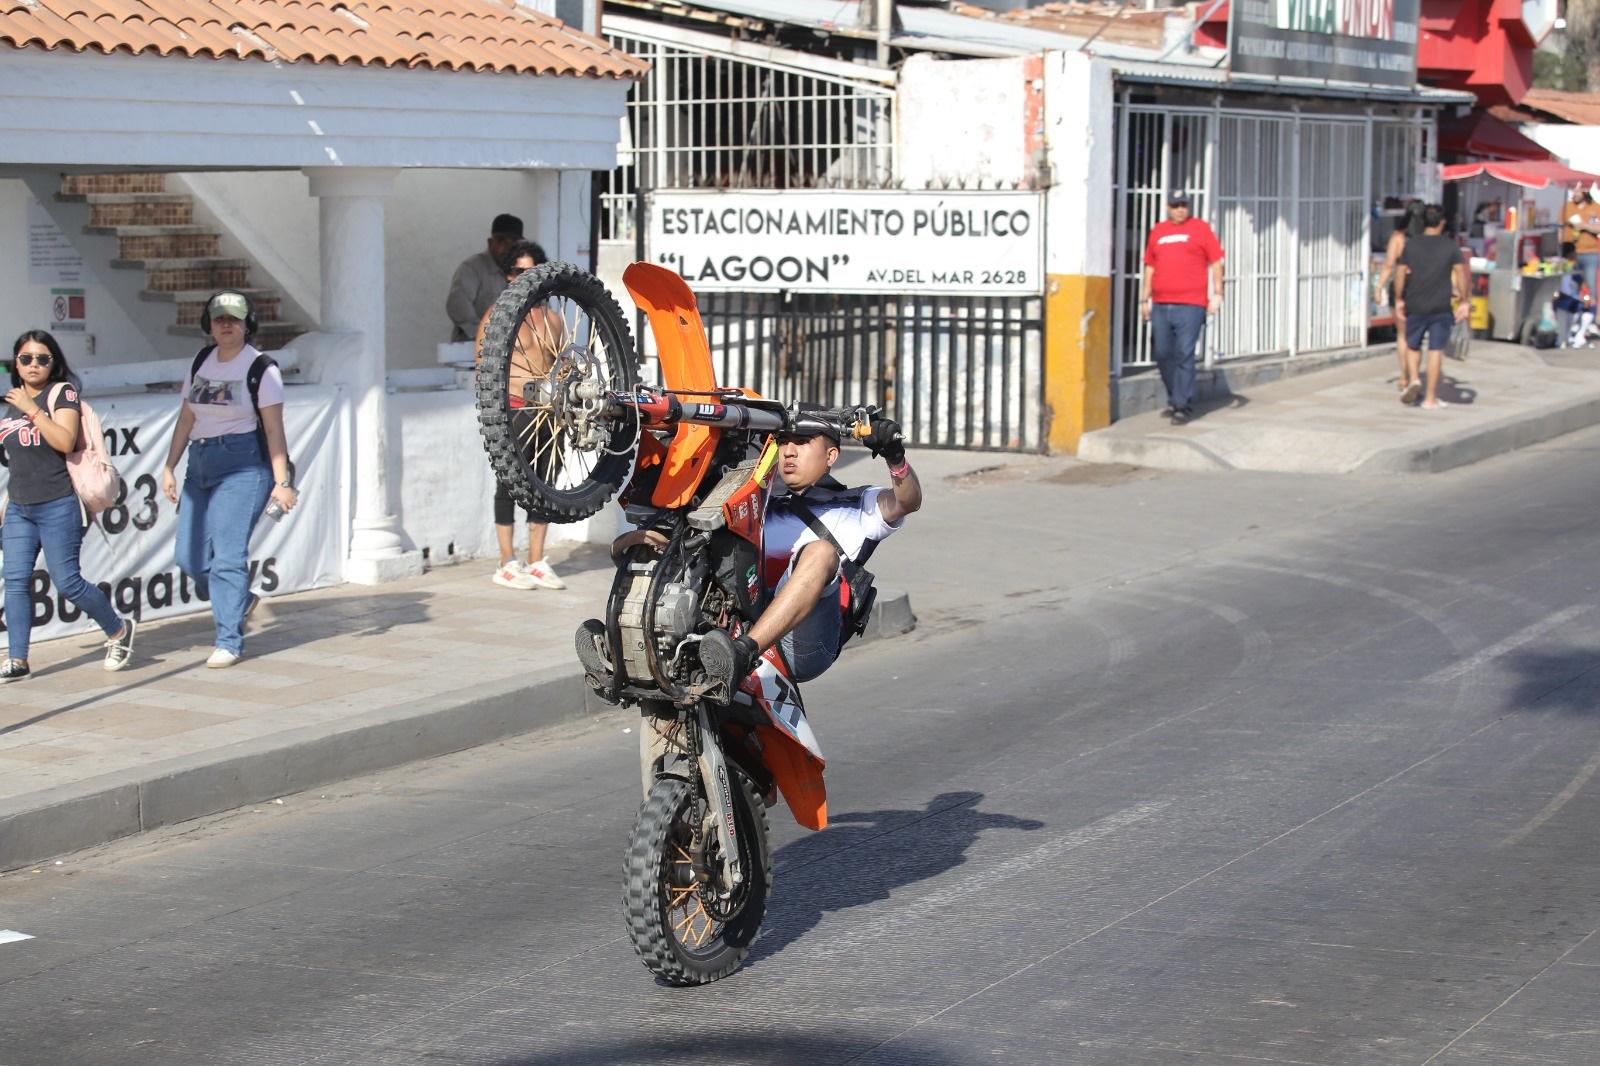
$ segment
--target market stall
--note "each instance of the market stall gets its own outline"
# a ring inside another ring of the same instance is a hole
[[[1474,328],[1496,339],[1530,343],[1549,314],[1546,310],[1565,271],[1560,253],[1565,209],[1572,190],[1600,185],[1600,176],[1579,171],[1553,159],[1483,160],[1441,166],[1441,174],[1449,189],[1446,205],[1472,253]]]

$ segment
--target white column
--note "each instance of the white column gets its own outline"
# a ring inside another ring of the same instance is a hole
[[[322,332],[347,336],[350,360],[335,376],[349,390],[353,407],[354,503],[350,555],[345,568],[346,581],[370,585],[422,573],[421,552],[404,550],[389,484],[386,394],[386,332],[384,198],[392,191],[397,170],[374,168],[320,168],[307,170],[311,193],[319,199]]]

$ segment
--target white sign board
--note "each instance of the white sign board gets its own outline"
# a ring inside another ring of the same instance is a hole
[[[1043,291],[1043,200],[1032,192],[760,191],[669,190],[650,195],[647,258],[679,273],[696,291],[741,291],[942,293],[956,295],[1026,295]]]
[[[41,203],[31,196],[27,199],[26,216],[29,283],[37,285],[73,285],[81,282],[84,274],[82,259]]]
[[[143,620],[209,610],[189,578],[175,566],[176,515],[173,507],[160,492],[160,476],[181,402],[176,393],[154,396],[87,397],[102,422],[110,455],[125,488],[120,500],[84,536],[80,560],[82,576],[107,590],[116,611]],[[249,552],[251,588],[270,595],[325,586],[343,581],[343,561],[347,551],[348,509],[343,485],[349,484],[346,408],[336,390],[298,387],[289,389],[285,405],[286,434],[301,493],[300,505],[279,522],[263,517],[256,527]],[[34,562],[29,591],[35,641],[94,630],[94,624],[56,589],[41,557]],[[0,609],[0,648],[9,621]],[[0,465],[0,495],[5,491],[9,473]]]

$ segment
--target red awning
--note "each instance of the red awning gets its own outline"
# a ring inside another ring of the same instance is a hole
[[[1439,150],[1470,157],[1506,160],[1547,160],[1551,158],[1550,153],[1536,142],[1525,136],[1511,125],[1480,109],[1476,109],[1463,118],[1442,118],[1439,123]]]
[[[1452,181],[1468,179],[1485,173],[1494,178],[1524,187],[1538,189],[1554,185],[1592,185],[1600,182],[1600,176],[1573,169],[1556,160],[1520,161],[1481,161],[1441,167],[1443,180]]]

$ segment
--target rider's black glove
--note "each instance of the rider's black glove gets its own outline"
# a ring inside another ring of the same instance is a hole
[[[892,466],[898,466],[905,460],[905,450],[901,425],[893,420],[882,416],[874,415],[870,421],[870,433],[860,440],[875,456],[882,457]]]

